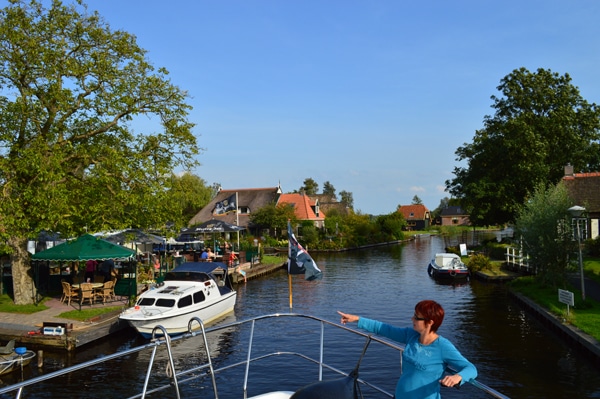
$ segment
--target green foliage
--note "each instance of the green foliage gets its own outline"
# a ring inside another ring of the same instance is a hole
[[[60,314],[59,317],[69,319],[81,321],[86,321],[101,315],[111,313],[116,313],[121,311],[124,309],[121,307],[104,307],[100,308],[91,308],[87,309],[83,308],[80,310],[74,310],[66,312]]]
[[[375,223],[378,228],[378,235],[377,237],[378,241],[382,242],[400,240],[404,238],[403,230],[406,228],[407,224],[402,214],[398,212],[392,212],[391,214],[378,216],[375,221]]]
[[[419,195],[415,195],[412,200],[411,204],[415,205],[419,205],[423,204],[422,200],[417,196]]]
[[[534,74],[521,67],[502,79],[498,89],[501,93],[500,97],[492,96],[495,115],[484,117],[484,127],[476,132],[472,143],[465,144],[456,150],[457,160],[468,166],[454,168],[454,178],[446,182],[446,188],[452,195],[460,200],[463,208],[469,212],[471,222],[476,226],[501,225],[514,220],[520,206],[539,183],[550,185],[558,183],[564,174],[564,166],[571,163],[576,171],[595,171],[599,169],[600,151],[597,143],[600,137],[600,109],[594,104],[590,104],[582,98],[577,87],[573,85],[569,74],[561,75],[539,68]]]
[[[554,287],[564,287],[570,255],[574,250],[571,225],[567,210],[572,204],[564,185],[551,186],[547,188],[544,184],[539,184],[532,195],[518,211],[515,232],[515,237],[522,237],[524,251],[530,256],[530,264],[538,270],[538,277],[541,283]]]
[[[172,175],[169,189],[165,196],[165,200],[164,207],[170,211],[170,220],[174,225],[173,230],[178,232],[181,227],[186,227],[188,223],[197,213],[199,209],[201,209],[211,201],[213,192],[211,187],[201,178],[190,173],[185,173],[180,176]]]
[[[329,196],[332,198],[336,198],[336,193],[335,195],[336,190],[332,184],[328,181],[326,181],[323,186],[322,194],[328,196]]]
[[[299,232],[300,237],[297,239],[301,240],[306,248],[310,248],[317,245],[319,242],[319,233],[314,225],[312,221],[303,221],[301,228]]]
[[[314,179],[310,178],[305,178],[304,182],[302,187],[300,187],[299,191],[304,193],[309,196],[317,194],[319,188],[318,184]]]
[[[130,227],[142,228],[162,225],[171,215],[171,209],[167,206],[172,173],[177,169],[189,170],[198,164],[194,157],[200,150],[187,117],[191,107],[186,103],[187,93],[170,82],[165,68],[155,69],[148,60],[146,51],[139,47],[134,36],[124,31],[113,31],[97,13],[89,13],[80,2],[67,6],[58,1],[48,2],[14,0],[0,12],[0,145],[3,149],[0,155],[0,242],[7,243],[11,250],[16,303],[23,304],[31,302],[32,282],[27,265],[26,239],[42,230],[59,231],[67,238],[85,232]],[[131,122],[139,118],[152,121],[157,125],[137,134],[131,128]]]
[[[506,252],[507,245],[505,244],[499,243],[495,240],[484,244],[484,250],[487,255],[490,259],[499,260],[504,260]]]
[[[280,233],[287,231],[288,219],[292,225],[298,224],[293,205],[283,203],[278,205],[273,204],[269,204],[253,212],[250,216],[250,220],[252,224],[261,230],[267,229],[274,234],[276,232]]]
[[[352,193],[344,190],[343,190],[339,192],[340,196],[340,202],[346,206],[348,208],[352,210],[354,208],[354,204],[353,195]]]
[[[558,293],[557,288],[549,286],[532,277],[522,277],[508,283],[510,288],[532,300],[552,313],[564,319],[569,323],[577,327],[591,336],[600,341],[600,303],[589,299],[583,304],[579,290],[571,286],[564,287],[575,294],[575,307],[570,309],[570,315],[566,315],[566,305],[558,301]]]
[[[589,255],[595,257],[600,257],[600,236],[599,236],[594,239],[590,239],[585,241],[585,247]]]
[[[475,272],[483,270],[487,270],[492,268],[492,264],[489,258],[482,254],[475,254],[470,256],[467,264],[468,269],[472,272]]]
[[[0,297],[0,312],[13,313],[30,314],[49,309],[42,301],[40,303],[36,304],[17,305],[14,303],[12,298],[5,294],[1,294]]]

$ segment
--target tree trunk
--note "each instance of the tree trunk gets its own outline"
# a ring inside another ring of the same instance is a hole
[[[13,251],[11,255],[12,274],[13,280],[14,303],[17,305],[35,304],[35,290],[33,278],[33,273],[29,254],[27,250],[27,239],[23,238],[17,238],[13,237],[8,240],[8,244]]]

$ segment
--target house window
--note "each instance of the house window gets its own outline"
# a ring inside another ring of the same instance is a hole
[[[409,217],[412,217],[410,218],[414,217],[414,212],[410,212]]]
[[[238,209],[238,212],[241,214],[250,214],[250,211],[249,207],[240,206]]]
[[[452,220],[452,224],[457,224],[459,223],[459,219],[457,217],[453,217]]]

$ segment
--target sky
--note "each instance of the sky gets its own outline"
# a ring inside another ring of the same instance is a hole
[[[155,67],[166,67],[174,84],[189,92],[190,116],[201,152],[197,159],[202,165],[192,171],[210,184],[219,183],[224,189],[276,187],[279,183],[285,193],[299,189],[308,177],[318,182],[320,191],[328,180],[337,191],[352,192],[355,210],[374,215],[393,213],[399,205],[409,205],[416,194],[431,211],[447,196],[445,181],[453,178],[453,168],[465,165],[456,161],[455,149],[473,141],[476,130],[482,128],[485,115],[493,115],[491,95],[499,95],[497,88],[501,79],[522,66],[534,73],[539,67],[570,76],[586,101],[600,104],[600,0],[559,1],[553,0],[462,1],[336,0],[213,0],[87,0],[89,10],[97,10],[113,28],[133,33]]]

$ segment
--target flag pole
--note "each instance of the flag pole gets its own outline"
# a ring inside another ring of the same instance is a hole
[[[291,274],[288,273],[288,277],[289,295],[289,306],[291,310],[293,306],[292,293],[292,278]]]
[[[236,200],[235,204],[236,208],[235,213],[236,211],[236,225],[239,226],[239,211],[238,193],[236,190]],[[239,233],[239,229],[238,228],[237,235],[237,241],[238,253],[240,249]]]
[[[290,219],[288,219],[288,282],[289,302],[289,306],[290,310],[291,310],[293,306],[292,285],[292,277],[290,272],[292,259],[291,261],[291,238],[289,233],[290,231]]]

